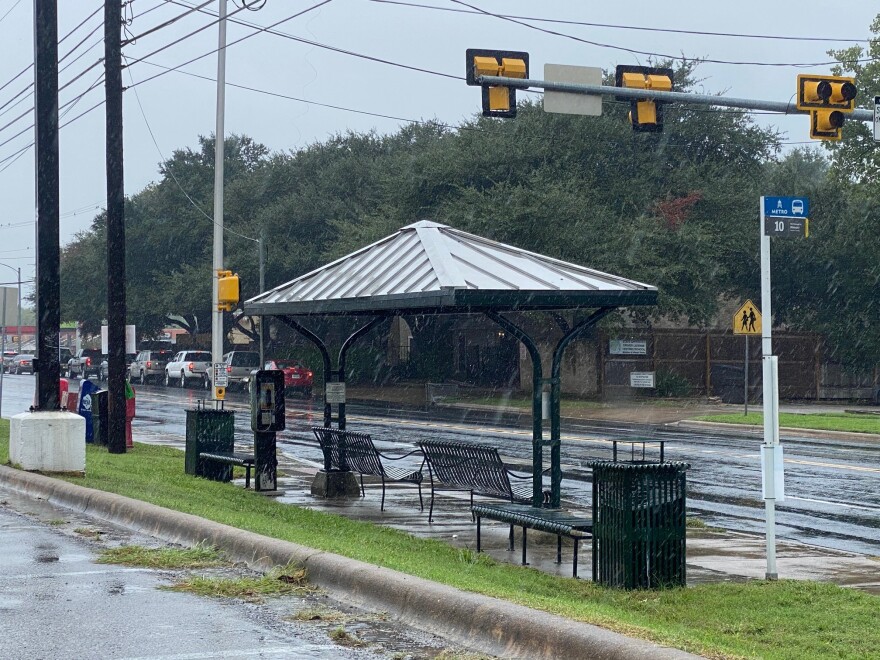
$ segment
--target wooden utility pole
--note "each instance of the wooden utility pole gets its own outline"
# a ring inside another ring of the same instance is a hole
[[[125,380],[125,345],[126,297],[124,191],[123,164],[123,138],[121,36],[123,21],[121,0],[105,0],[104,23],[105,61],[107,217],[107,302],[108,348],[108,452],[113,453],[126,453],[125,417],[126,413]]]

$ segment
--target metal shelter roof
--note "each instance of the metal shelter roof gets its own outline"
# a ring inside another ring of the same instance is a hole
[[[407,311],[461,313],[487,311],[562,309],[656,304],[657,290],[652,286],[541,255],[481,237],[433,221],[420,221],[402,228],[398,232],[249,300],[244,303],[245,314],[258,315],[371,314]]]

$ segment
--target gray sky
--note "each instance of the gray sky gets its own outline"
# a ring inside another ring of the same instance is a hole
[[[406,120],[432,119],[455,125],[480,110],[480,92],[462,81],[328,50],[321,45],[452,76],[463,76],[466,47],[524,50],[530,53],[531,76],[542,78],[544,62],[613,68],[618,64],[646,64],[650,53],[727,61],[701,65],[702,92],[777,101],[792,99],[797,73],[829,73],[827,49],[847,47],[870,36],[869,27],[880,7],[864,0],[799,0],[712,2],[704,0],[597,2],[581,1],[465,0],[469,6],[510,16],[537,29],[475,11],[451,0],[401,0],[393,3],[370,0],[332,0],[274,28],[312,44],[262,32],[235,45],[234,41],[256,31],[231,22],[228,29],[227,82],[309,101],[305,103],[229,86],[227,90],[226,133],[248,134],[274,151],[295,150],[347,130],[393,132]],[[124,93],[125,194],[134,194],[158,178],[157,164],[177,147],[196,146],[198,136],[214,132],[216,82],[171,71]],[[26,112],[23,117],[0,132],[0,164],[0,194],[4,201],[0,227],[0,264],[21,269],[24,281],[34,277],[34,149],[10,159],[33,140],[31,89],[0,110],[0,127]],[[105,201],[103,105],[60,131],[62,245],[86,228]],[[128,59],[147,57],[122,73],[126,87],[164,71],[155,65],[174,67],[217,48],[217,27],[209,15],[194,13],[123,48]],[[33,62],[33,0],[0,0],[0,86]],[[83,54],[59,75],[62,85],[103,57],[101,10],[60,45],[61,56],[86,39],[60,66]],[[138,35],[183,13],[203,0],[133,0],[131,34]],[[262,10],[237,12],[235,18],[267,27],[316,5],[322,0],[267,0]],[[64,36],[102,5],[102,0],[59,0],[59,36]],[[807,118],[755,115],[759,124],[779,127],[791,145],[809,143]],[[103,77],[101,63],[61,92],[62,107]],[[81,98],[61,121],[62,125],[103,99],[102,83]],[[31,69],[0,91],[0,107],[34,81]],[[216,53],[180,69],[209,78],[216,78]],[[627,29],[622,26],[701,32],[763,35],[752,38]],[[323,107],[315,102],[400,118],[394,119]],[[156,54],[151,53],[205,25],[211,26]],[[0,268],[0,283],[16,279],[10,268]],[[536,19],[608,24],[614,27],[542,21]],[[205,7],[216,14],[218,0]],[[159,146],[153,144],[144,114]],[[196,200],[209,209],[212,200]],[[442,11],[414,4],[457,10]],[[799,37],[791,41],[769,36]],[[230,14],[238,8],[229,1]]]

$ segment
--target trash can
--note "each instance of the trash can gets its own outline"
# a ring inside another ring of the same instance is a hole
[[[80,416],[84,417],[86,422],[85,439],[87,443],[94,443],[93,415],[92,396],[98,388],[91,380],[86,380],[82,382],[80,389],[80,395],[77,412]]]
[[[71,392],[69,380],[65,378],[61,378],[59,382],[59,398],[61,409],[73,412],[78,411],[78,400],[79,392],[75,390]]]
[[[686,585],[686,471],[691,465],[679,462],[651,463],[618,463],[607,461],[596,461],[589,464],[593,471],[592,491],[593,495],[593,580],[603,585],[628,589],[651,589]]]
[[[125,386],[125,394],[126,410],[125,421],[126,443],[126,448],[129,449],[133,448],[132,423],[136,413],[135,396],[135,390],[126,379]]]
[[[91,411],[93,435],[93,442],[95,445],[108,446],[109,424],[108,414],[109,410],[109,394],[107,390],[96,390],[91,395]]]
[[[198,454],[202,452],[223,453],[232,453],[234,448],[234,411],[217,410],[200,407],[199,408],[186,410],[185,473],[208,478],[219,481],[232,481],[232,466],[214,462],[198,461]]]

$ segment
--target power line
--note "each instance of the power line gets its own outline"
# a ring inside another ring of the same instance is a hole
[[[147,129],[165,167],[165,171],[169,174],[177,186],[193,207],[213,224],[219,224],[197,204],[183,187],[170,167],[168,167],[168,161],[164,156],[148,120],[137,90],[135,82],[132,75],[130,67],[127,67],[127,71],[132,84],[131,88],[134,92],[136,100]],[[258,239],[246,236],[231,229],[224,224],[222,229],[231,234],[251,241],[258,242]],[[215,142],[217,138],[215,135]]]
[[[500,18],[570,25],[625,30],[706,36],[775,40],[802,41],[866,43],[871,39],[852,39],[825,37],[804,37],[780,35],[720,32],[647,27],[617,24],[598,23],[592,22],[501,14],[496,14]],[[482,10],[471,10],[422,4],[397,0],[368,0],[376,3],[456,13],[479,15],[486,15]]]
[[[133,59],[129,65],[138,63],[141,60],[159,53],[173,46],[178,44],[187,39],[219,23],[221,19],[217,17],[217,19],[205,25],[200,27],[185,35],[139,58]],[[239,12],[244,11],[244,8],[239,7],[229,14],[230,17]],[[124,42],[129,44],[132,42],[130,41]],[[191,13],[191,11],[184,14],[185,15]],[[325,2],[329,2],[331,0],[325,0]]]
[[[490,16],[550,35],[566,38],[577,42],[599,47],[613,49],[635,54],[661,58],[677,61],[697,61],[707,63],[733,65],[786,67],[809,67],[835,65],[839,64],[837,60],[830,61],[806,63],[792,63],[745,61],[734,61],[704,58],[678,56],[648,51],[644,51],[585,39],[568,34],[536,26],[523,21],[485,10],[460,0],[449,0],[453,3],[467,7],[487,16]],[[857,59],[855,62],[874,62],[875,58],[868,58]]]
[[[174,17],[158,25],[153,27],[138,35],[134,36],[122,41],[122,47],[133,43],[139,39],[149,35],[173,24],[191,14],[210,4],[214,0],[207,0],[200,5]]]
[[[0,22],[1,22],[17,7],[21,0],[16,0],[10,9],[5,12],[0,18]]]
[[[465,80],[463,76],[445,73],[410,65],[360,53],[303,38],[273,29],[278,25],[329,2],[330,0],[325,1],[293,16],[266,27],[239,19],[232,19],[231,22],[256,30],[257,31],[227,45],[227,47],[263,32],[308,45],[346,55],[413,71],[430,74],[455,80]],[[177,67],[173,67],[168,71],[176,69],[213,54],[216,49],[198,57],[183,63]],[[183,7],[192,7],[188,3],[177,0],[166,0]],[[164,74],[159,74],[141,81],[137,84],[142,84]],[[213,16],[217,16],[213,11],[201,10],[201,13]]]

